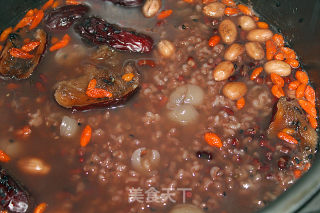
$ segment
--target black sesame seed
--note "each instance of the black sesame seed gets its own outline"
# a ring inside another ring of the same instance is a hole
[[[13,47],[17,48],[17,44],[14,42],[19,38],[21,37],[19,35],[15,33],[11,33],[10,35],[9,33],[9,39],[13,46]]]
[[[12,43],[13,41],[14,40],[15,40],[21,37],[19,35],[15,33],[11,33],[10,35],[9,33],[9,39]]]
[[[196,151],[196,155],[198,158],[205,159],[211,161],[213,159],[213,155],[209,152],[205,151],[198,151],[197,153]]]
[[[103,82],[109,85],[113,85],[115,81],[115,78],[111,76],[109,78],[105,79],[103,79]]]
[[[236,64],[234,64],[234,69],[237,69],[238,65]]]
[[[301,114],[302,114],[302,113],[301,109],[295,106],[294,105],[294,109]]]

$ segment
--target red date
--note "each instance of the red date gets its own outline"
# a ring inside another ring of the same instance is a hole
[[[16,48],[21,48],[24,44],[24,37],[23,33],[11,34],[7,40],[4,47],[2,52],[0,55],[0,78],[5,79],[26,79],[30,77],[36,69],[45,50],[47,41],[47,33],[41,29],[37,29],[33,36],[33,40],[40,42],[40,45],[34,50],[32,52],[33,57],[29,58],[22,59],[18,57],[14,57],[9,53]]]
[[[151,51],[153,44],[153,40],[148,36],[124,29],[114,25],[108,23],[104,20],[100,18],[96,17],[89,17],[83,19],[75,25],[75,30],[81,37],[85,42],[99,45],[102,44],[106,44],[113,48],[118,50],[135,52],[142,53],[146,53]]]
[[[53,31],[63,31],[68,29],[76,20],[81,18],[89,11],[89,7],[88,6],[79,4],[80,5],[68,5],[60,7],[54,10],[49,11],[46,15],[44,19],[45,26],[50,30]]]
[[[127,7],[137,7],[142,5],[144,1],[145,0],[106,0],[104,1],[109,1],[115,4],[116,4]]]
[[[23,213],[28,211],[32,208],[33,202],[28,192],[19,185],[5,170],[0,168],[0,203],[1,209],[3,209],[7,210],[11,212]]]

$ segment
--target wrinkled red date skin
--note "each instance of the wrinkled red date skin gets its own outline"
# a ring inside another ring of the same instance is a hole
[[[51,31],[63,31],[69,29],[72,24],[77,20],[81,18],[87,13],[89,12],[89,8],[88,6],[79,4],[80,5],[69,5],[63,6],[53,10],[49,11],[46,15],[44,19],[44,23],[47,29]]]
[[[145,0],[103,0],[105,1],[109,1],[115,4],[116,4],[127,7],[137,7],[142,5],[144,1]]]
[[[29,193],[8,174],[5,170],[0,168],[0,204],[1,208],[10,212],[20,213],[31,212],[34,204],[33,199],[31,198]]]
[[[124,51],[128,51],[142,53],[147,53],[152,50],[153,42],[152,38],[148,36],[123,29],[117,26],[108,23],[104,20],[100,18],[96,17],[89,17],[83,19],[75,25],[75,30],[81,37],[85,41],[89,43],[101,45],[99,44],[106,44],[111,47],[118,50]]]

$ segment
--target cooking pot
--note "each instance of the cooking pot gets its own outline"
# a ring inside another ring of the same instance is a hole
[[[308,72],[315,88],[320,88],[320,0],[310,0],[306,1],[296,0],[243,0],[244,3],[252,5],[253,7],[261,17],[273,26],[275,30],[280,32],[285,36],[287,40],[300,57],[304,67]],[[309,171],[302,177],[290,188],[269,205],[258,213],[282,213],[299,212],[316,193],[320,191],[320,168],[319,153],[317,153],[314,163]],[[20,20],[27,9],[36,7],[44,3],[47,0],[0,0],[0,29],[4,29]],[[320,89],[315,89],[319,100]],[[317,109],[319,109],[319,101],[317,103]],[[317,211],[320,211],[320,203]]]

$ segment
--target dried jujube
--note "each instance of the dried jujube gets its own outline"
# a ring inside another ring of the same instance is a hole
[[[44,23],[47,29],[48,29],[52,31],[62,31],[66,30],[78,19],[82,18],[89,11],[89,7],[88,6],[79,4],[80,5],[69,5],[63,6],[53,10],[49,11],[46,15],[44,19]]]
[[[149,36],[141,34],[121,28],[115,25],[111,24],[104,20],[100,18],[96,17],[88,17],[83,19],[75,25],[75,30],[85,42],[98,45],[105,44],[115,49],[123,51],[129,51],[133,52],[146,53],[151,51],[153,44],[153,40]]]
[[[14,179],[8,174],[6,170],[0,168],[0,206],[2,210],[8,210],[9,212],[13,212],[22,213],[30,211],[33,205],[33,200],[28,192]]]
[[[145,0],[105,0],[103,1],[108,1],[113,3],[116,4],[127,7],[137,7],[142,5],[144,1]]]
[[[99,68],[93,65],[87,65],[81,68],[84,70],[84,74],[78,78],[70,79],[57,83],[54,96],[58,104],[66,108],[69,108],[77,110],[85,110],[100,107],[113,107],[123,103],[129,99],[138,89],[140,85],[141,77],[133,63],[126,63],[123,68],[120,64],[118,67],[109,67]],[[88,96],[88,91],[89,85],[93,78],[96,82],[95,89],[102,91],[106,91],[113,95],[110,97],[92,97]],[[122,76],[128,73],[132,73],[134,76],[131,81],[126,81],[122,79]]]

